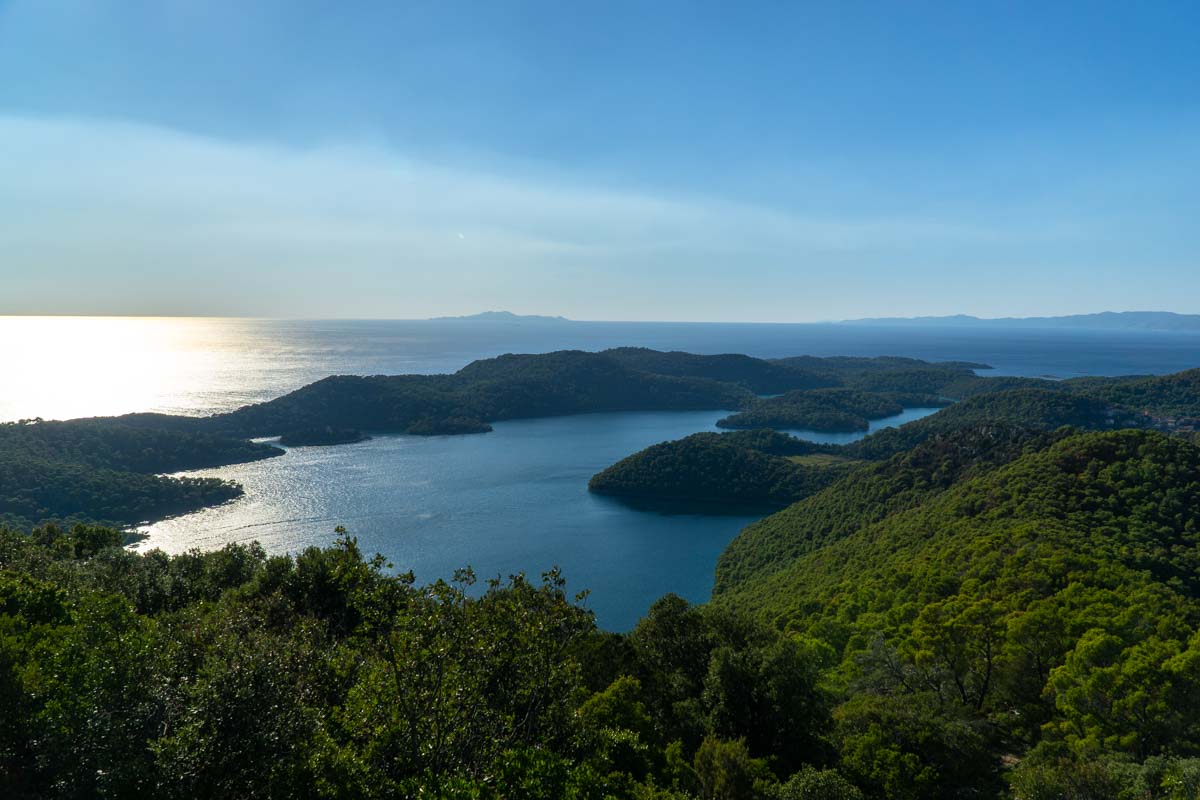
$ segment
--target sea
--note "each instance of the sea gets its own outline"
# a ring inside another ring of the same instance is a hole
[[[139,548],[179,552],[258,540],[272,553],[332,544],[335,526],[345,526],[367,553],[381,552],[399,571],[413,570],[419,582],[447,578],[468,565],[482,578],[523,573],[531,577],[557,566],[606,630],[629,630],[655,599],[669,592],[699,603],[710,597],[716,560],[727,543],[762,513],[702,514],[643,509],[586,492],[588,477],[619,459],[651,444],[711,429],[725,411],[593,414],[497,423],[490,434],[440,437],[385,435],[354,445],[292,448],[276,459],[184,474],[237,479],[247,493],[224,505],[144,526]],[[270,399],[331,374],[451,373],[472,361],[506,353],[635,346],[703,353],[744,353],[765,358],[798,355],[890,355],[986,363],[987,373],[1063,378],[1087,375],[1162,374],[1200,366],[1200,334],[1185,333],[889,327],[828,324],[748,324],[507,321],[343,321],[156,318],[0,317],[0,421],[106,416],[144,410],[200,416]],[[902,415],[874,422],[873,429],[919,418],[933,409],[907,409]],[[816,441],[848,441],[863,434],[795,433]]]

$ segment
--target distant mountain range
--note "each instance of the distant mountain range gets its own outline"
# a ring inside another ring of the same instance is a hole
[[[1108,311],[1099,313],[1060,316],[984,318],[967,315],[865,318],[842,321],[834,324],[859,326],[936,327],[984,328],[993,329],[1041,329],[1200,332],[1200,314],[1185,314],[1155,311],[1137,311],[1117,312]],[[433,317],[427,321],[448,322],[526,323],[543,324],[570,323],[575,321],[562,316],[525,315],[493,310],[469,315]]]
[[[1111,312],[1048,317],[1030,317],[982,318],[966,315],[870,318],[844,321],[839,324],[854,325],[952,327],[977,327],[1027,329],[1044,328],[1090,330],[1200,331],[1200,314],[1181,314],[1170,312],[1142,311]]]
[[[486,311],[480,313],[462,316],[431,317],[429,321],[495,322],[537,322],[541,323],[554,322],[570,322],[567,318],[560,316],[528,315],[520,315],[507,311]]]

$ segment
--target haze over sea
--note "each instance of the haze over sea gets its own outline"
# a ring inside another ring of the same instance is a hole
[[[711,591],[713,566],[723,546],[756,515],[688,515],[639,510],[586,492],[587,479],[596,471],[650,444],[707,429],[723,414],[717,411],[603,414],[498,423],[491,434],[456,437],[381,436],[365,443],[325,448],[294,448],[278,459],[188,474],[228,477],[243,483],[247,495],[232,503],[149,526],[142,547],[176,551],[258,539],[273,553],[330,543],[334,526],[344,524],[368,552],[379,551],[423,581],[449,576],[456,568],[471,564],[482,577],[561,566],[574,589],[591,588],[600,625],[615,629],[629,628],[654,599],[670,590],[699,602]],[[145,411],[206,415],[274,397],[331,374],[449,373],[476,359],[512,352],[639,346],[705,353],[735,352],[764,357],[796,355],[899,355],[930,359],[988,362],[1000,374],[1059,377],[1172,372],[1200,365],[1200,335],[1179,333],[864,327],[842,325],[561,322],[399,321],[287,321],[235,319],[55,318],[0,317],[0,367],[8,391],[0,393],[0,420],[68,418]],[[902,423],[929,412],[912,409],[874,426]],[[856,437],[798,433],[825,442]]]

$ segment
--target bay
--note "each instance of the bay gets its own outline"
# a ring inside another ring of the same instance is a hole
[[[564,571],[571,591],[590,590],[589,604],[603,628],[627,630],[656,598],[671,591],[697,603],[709,599],[717,556],[738,531],[762,514],[679,514],[640,510],[586,491],[591,475],[625,456],[657,442],[715,428],[724,411],[591,414],[496,423],[491,434],[440,437],[382,436],[352,445],[290,448],[284,456],[259,462],[180,474],[232,478],[243,484],[247,495],[233,502],[148,526],[138,548],[180,552],[195,547],[211,549],[233,542],[260,541],[269,552],[295,552],[308,546],[329,546],[337,525],[345,526],[366,553],[383,552],[400,571],[413,570],[419,582],[450,578],[458,568],[471,566],[481,579],[524,572],[532,578],[556,565]],[[873,423],[872,429],[921,417],[936,409],[907,409],[903,414]],[[833,442],[850,441],[863,435],[795,431],[804,438]]]

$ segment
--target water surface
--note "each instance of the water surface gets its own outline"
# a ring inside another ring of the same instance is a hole
[[[294,552],[306,546],[331,544],[335,525],[345,525],[367,553],[382,552],[401,570],[412,569],[420,582],[450,577],[455,569],[470,565],[482,577],[524,572],[533,576],[555,565],[562,567],[573,590],[590,589],[589,603],[603,627],[629,629],[653,600],[670,591],[698,603],[709,599],[717,556],[738,531],[761,514],[708,515],[636,510],[615,499],[590,494],[585,487],[591,475],[623,457],[652,444],[714,427],[725,411],[592,414],[497,423],[492,434],[445,437],[382,436],[354,445],[291,448],[284,456],[260,462],[184,474],[232,478],[244,484],[246,496],[228,504],[154,524],[139,547],[178,552],[194,547],[212,549],[229,542],[260,541],[271,552]],[[874,428],[915,418],[934,409],[909,409],[901,416],[872,423]],[[809,438],[841,442],[864,435],[797,432]]]

